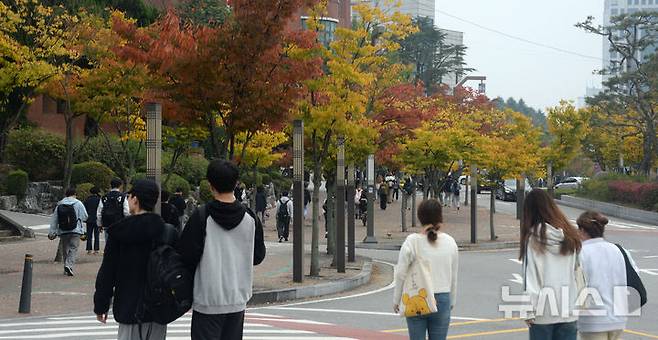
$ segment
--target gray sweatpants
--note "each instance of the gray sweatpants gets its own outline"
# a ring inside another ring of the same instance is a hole
[[[142,323],[141,326],[142,335],[142,339],[157,340],[165,340],[167,327],[166,325],[161,325],[152,321],[151,323]],[[125,324],[119,323],[118,333],[117,340],[140,340],[139,328],[140,324]]]
[[[75,233],[71,233],[69,234],[64,234],[59,237],[61,237],[63,249],[62,250],[63,254],[64,266],[66,267],[73,268],[77,259],[79,243],[80,243],[80,235]]]

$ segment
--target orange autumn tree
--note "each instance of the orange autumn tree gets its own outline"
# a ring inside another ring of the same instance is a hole
[[[309,1],[274,1],[260,2],[240,0],[231,2],[230,15],[220,24],[211,27],[180,20],[178,12],[170,11],[159,21],[149,28],[141,30],[124,22],[117,23],[116,27],[129,40],[124,52],[125,57],[143,61],[166,82],[157,89],[158,95],[174,109],[182,121],[202,119],[209,135],[213,157],[233,159],[239,158],[257,131],[266,126],[277,126],[288,119],[289,110],[300,94],[302,82],[320,72],[320,60],[312,57],[306,51],[315,44],[312,33],[295,31],[288,28],[298,10]],[[244,131],[247,135],[240,151],[236,147],[236,136]]]

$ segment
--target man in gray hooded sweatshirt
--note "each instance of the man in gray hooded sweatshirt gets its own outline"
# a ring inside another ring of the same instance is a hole
[[[261,263],[266,255],[262,224],[255,214],[236,199],[234,192],[239,176],[238,168],[232,163],[224,160],[214,160],[208,165],[207,176],[214,199],[194,212],[187,223],[177,245],[177,249],[188,268],[194,275],[194,279],[191,333],[192,340],[220,339],[242,339],[243,332],[244,314],[247,302],[252,297],[253,266]]]
[[[53,240],[58,236],[62,239],[64,270],[64,275],[70,276],[74,276],[73,267],[76,261],[78,249],[80,241],[80,236],[85,234],[83,223],[87,220],[88,215],[83,203],[76,198],[76,191],[72,188],[68,188],[65,193],[66,197],[59,201],[52,216],[48,238]]]

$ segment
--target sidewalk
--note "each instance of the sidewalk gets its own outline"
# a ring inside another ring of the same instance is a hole
[[[519,222],[514,216],[503,213],[496,213],[494,217],[495,232],[498,237],[494,243],[490,239],[489,210],[479,207],[477,211],[477,236],[478,244],[472,247],[470,243],[470,206],[461,206],[459,211],[450,207],[443,207],[444,227],[440,230],[450,235],[461,245],[467,246],[468,249],[489,249],[499,247],[509,247],[519,241]],[[378,242],[377,244],[362,244],[367,232],[367,228],[363,226],[361,220],[355,220],[355,239],[357,247],[381,249],[398,249],[409,233],[421,232],[422,228],[418,220],[415,228],[411,228],[411,210],[406,210],[407,232],[402,232],[401,223],[401,197],[400,200],[387,205],[386,210],[381,210],[377,200],[374,210],[375,218],[374,222],[375,236]],[[277,241],[277,234],[275,224],[276,209],[268,210],[269,216],[264,223],[266,240]],[[308,215],[305,221],[304,236],[306,244],[310,244],[312,235],[311,220],[312,202],[308,207]],[[322,214],[320,214],[320,237],[321,251],[326,250],[325,223]],[[416,206],[422,201],[422,195],[417,195]],[[292,224],[291,226],[289,242],[292,243]],[[320,197],[322,202],[325,197]],[[411,198],[408,205],[411,206]],[[463,195],[461,199],[463,205]]]

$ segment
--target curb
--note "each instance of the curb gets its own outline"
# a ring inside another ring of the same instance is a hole
[[[251,299],[249,300],[248,305],[280,302],[298,299],[316,297],[338,293],[350,290],[358,287],[370,281],[372,270],[372,260],[369,258],[365,258],[360,273],[353,277],[343,279],[333,282],[322,283],[317,285],[294,287],[272,290],[254,292]]]
[[[651,225],[657,224],[658,218],[658,213],[623,206],[615,204],[566,195],[563,195],[561,199],[556,201],[557,204],[584,210],[596,210],[606,215],[623,219],[636,222],[645,223]]]
[[[466,242],[459,242],[458,245],[460,251],[469,251],[492,250],[511,249],[515,249],[519,247],[519,241],[484,241],[479,243],[473,244]],[[376,244],[372,243],[356,243],[356,248],[364,249],[385,250],[390,250],[395,251],[400,250],[402,244],[386,243],[381,244],[379,243]]]

